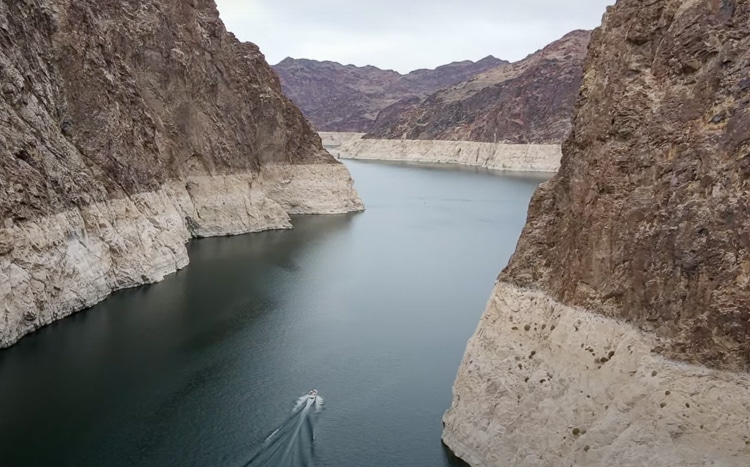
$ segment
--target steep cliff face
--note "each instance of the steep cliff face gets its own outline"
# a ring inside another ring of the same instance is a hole
[[[483,142],[528,143],[560,143],[570,128],[573,108],[582,77],[582,65],[590,35],[590,31],[574,31],[521,61],[508,65],[496,67],[460,83],[441,89],[425,99],[405,98],[384,109],[365,138],[392,139],[396,138],[434,140],[463,140]]]
[[[750,273],[750,81],[746,77],[750,64],[750,6],[744,2],[708,2],[658,1],[643,9],[641,2],[621,1],[596,36],[577,108],[575,129],[565,144],[563,167],[558,178],[537,193],[517,253],[501,278],[519,285],[541,287],[563,303],[596,309],[609,316],[625,319],[670,340],[664,351],[675,358],[733,369],[747,369],[750,362]]]
[[[750,86],[750,4],[744,1],[620,0],[606,13],[602,27],[593,35],[572,131],[563,148],[562,166],[558,175],[539,189],[531,203],[528,221],[510,264],[503,273],[475,335],[469,343],[454,388],[454,403],[445,416],[444,442],[474,465],[749,465],[750,380],[747,373],[750,357]]]
[[[290,226],[288,213],[348,212],[362,208],[346,169],[322,149],[320,140],[295,106],[282,94],[279,81],[255,45],[238,41],[224,29],[212,0],[145,2],[124,1],[0,0],[0,273],[0,346],[8,345],[30,331],[102,299],[112,290],[158,280],[188,263],[184,243],[192,236],[224,235]]]
[[[368,131],[381,110],[400,99],[415,96],[423,97],[439,89],[462,81],[506,62],[490,56],[476,62],[470,61],[455,62],[432,69],[419,69],[404,75],[392,70],[382,70],[373,66],[358,67],[353,65],[342,65],[335,62],[288,58],[274,66],[281,79],[284,91],[302,110],[318,131],[363,132]]]

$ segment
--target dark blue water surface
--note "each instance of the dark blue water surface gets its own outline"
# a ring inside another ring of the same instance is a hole
[[[116,293],[101,304],[48,327],[0,353],[0,466],[241,466],[266,455],[267,445],[284,442],[293,450],[308,451],[299,457],[318,466],[460,466],[441,446],[441,416],[451,403],[451,387],[467,341],[477,324],[497,275],[510,257],[525,219],[528,200],[541,179],[454,168],[347,162],[368,210],[358,215],[295,217],[295,230],[195,241],[189,245],[191,265],[158,284]],[[293,411],[296,401],[314,387],[325,402],[320,413]],[[276,441],[267,437],[279,427],[287,439]]]

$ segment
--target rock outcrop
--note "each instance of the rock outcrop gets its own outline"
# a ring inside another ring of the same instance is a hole
[[[424,97],[437,90],[462,81],[507,62],[490,56],[476,62],[468,61],[456,62],[438,67],[434,70],[420,69],[404,75],[392,70],[382,70],[373,66],[358,67],[353,65],[342,65],[335,62],[288,58],[274,66],[280,77],[285,92],[302,110],[318,131],[365,132],[369,130],[381,110],[401,99]]]
[[[324,142],[329,142],[327,146],[333,155],[341,159],[379,160],[384,161],[453,164],[505,171],[541,172],[552,173],[559,169],[561,157],[561,146],[554,144],[545,145],[527,144],[501,144],[464,141],[413,140],[363,139],[355,133],[321,133]]]
[[[518,62],[494,68],[464,81],[444,88],[423,99],[416,97],[405,98],[382,110],[365,138],[383,139],[461,140],[483,142],[525,144],[559,144],[570,129],[574,105],[581,82],[583,70],[582,65],[590,35],[589,31],[579,31],[570,33],[539,51]]]
[[[749,461],[750,379],[746,373],[734,373],[668,360],[653,352],[663,341],[624,322],[562,304],[545,293],[500,282],[495,289],[477,330],[469,343],[454,386],[454,399],[451,409],[445,414],[443,439],[453,452],[473,466],[593,466],[612,465],[633,467],[650,466],[747,466]]]
[[[101,300],[113,290],[157,281],[188,263],[185,243],[191,237],[235,234],[290,226],[289,214],[340,213],[363,209],[347,170],[322,149],[321,142],[297,108],[284,95],[277,77],[255,45],[238,41],[223,27],[213,0],[124,2],[83,0],[0,0],[0,303],[0,346],[10,345],[29,332]]]
[[[750,4],[744,1],[620,0],[606,13],[602,27],[593,34],[572,132],[564,144],[560,173],[540,188],[531,202],[528,220],[512,260],[501,276],[480,324],[469,343],[454,388],[454,403],[445,416],[444,442],[472,465],[503,465],[744,466],[750,464],[750,253],[750,80]]]

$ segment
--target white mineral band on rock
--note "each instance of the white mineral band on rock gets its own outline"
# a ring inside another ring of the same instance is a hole
[[[364,207],[355,190],[347,169],[341,163],[297,165],[265,165],[260,174],[250,173],[222,176],[199,176],[168,182],[160,190],[106,201],[44,217],[0,227],[0,247],[9,251],[0,256],[0,347],[9,346],[25,335],[45,325],[97,303],[116,290],[156,282],[188,264],[186,243],[190,238],[241,234],[266,230],[291,228],[290,214],[328,214],[362,211]]]
[[[361,139],[361,133],[320,133],[324,144],[333,155],[342,159],[355,159],[433,163],[444,163],[478,167],[496,170],[554,173],[560,168],[561,146],[557,144],[510,144],[463,141],[380,139]]]
[[[474,336],[470,339],[453,388],[454,396],[452,405],[445,415],[443,440],[456,454],[474,466],[634,466],[747,466],[750,458],[750,379],[747,374],[720,371],[668,360],[651,351],[660,344],[658,339],[631,326],[603,316],[563,305],[540,292],[520,288],[503,282],[497,284]]]

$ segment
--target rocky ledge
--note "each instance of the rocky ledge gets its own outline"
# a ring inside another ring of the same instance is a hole
[[[291,227],[290,214],[341,213],[364,209],[347,170],[327,153],[301,113],[283,94],[277,77],[255,45],[237,41],[224,27],[212,0],[181,1],[111,2],[48,0],[0,1],[0,346],[9,346],[25,334],[104,299],[113,290],[154,282],[188,264],[186,242],[192,237],[236,234]]]

